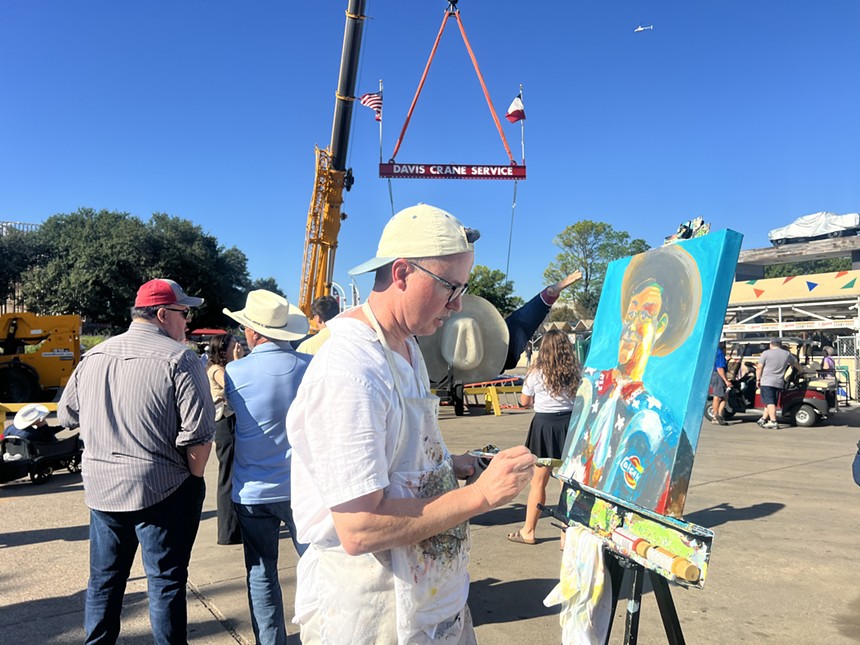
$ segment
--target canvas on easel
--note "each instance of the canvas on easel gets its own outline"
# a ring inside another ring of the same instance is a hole
[[[680,517],[683,511],[713,365],[742,238],[734,231],[724,231],[649,251],[609,264],[594,324],[590,350],[584,366],[582,384],[576,394],[560,476],[661,515]]]
[[[604,282],[582,380],[576,394],[561,466],[556,475],[564,484],[558,507],[543,509],[570,526],[586,526],[607,552],[606,572],[611,581],[612,616],[615,612],[625,570],[632,572],[624,643],[636,643],[644,575],[648,572],[669,644],[684,645],[683,635],[668,584],[702,588],[708,569],[714,532],[682,520],[710,379],[743,236],[733,231],[724,231],[651,250],[610,264]]]

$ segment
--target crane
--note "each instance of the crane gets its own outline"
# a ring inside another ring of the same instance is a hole
[[[349,0],[346,12],[346,20],[331,139],[330,145],[324,149],[316,148],[316,168],[314,186],[308,214],[303,261],[299,306],[307,316],[311,318],[310,306],[314,299],[330,293],[338,238],[341,223],[347,216],[342,212],[343,190],[349,191],[354,181],[351,170],[345,167],[350,133],[352,111],[364,20],[366,0]]]

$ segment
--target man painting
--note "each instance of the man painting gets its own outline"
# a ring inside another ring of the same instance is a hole
[[[152,640],[159,645],[187,642],[187,610],[185,592],[191,551],[198,529],[205,490],[203,476],[214,433],[214,409],[204,368],[196,354],[184,345],[187,318],[192,308],[203,304],[203,298],[187,296],[175,281],[155,278],[140,287],[131,313],[132,321],[128,331],[88,350],[71,376],[58,405],[58,418],[63,427],[79,427],[85,446],[82,465],[85,500],[90,512],[90,572],[85,611],[86,643],[115,643],[119,636],[124,591],[139,544],[147,577]]]
[[[631,261],[624,275],[621,302],[622,319],[616,367],[604,370],[586,368],[575,400],[565,452],[567,459],[559,474],[660,513],[683,507],[683,499],[673,498],[669,490],[676,454],[682,451],[692,466],[692,450],[678,420],[664,404],[650,393],[644,381],[649,358],[671,353],[683,343],[693,328],[701,298],[701,283],[695,261],[681,247],[669,246],[636,256]]]
[[[383,644],[441,642],[464,645],[476,642],[468,606],[469,518],[509,502],[531,481],[535,459],[523,445],[500,452],[472,485],[461,487],[456,482],[474,473],[476,458],[468,455],[450,456],[438,427],[438,398],[432,394],[422,354],[414,337],[431,335],[460,307],[474,259],[473,243],[478,234],[441,209],[422,204],[399,211],[385,226],[375,257],[351,271],[352,275],[375,271],[374,288],[366,303],[337,317],[328,325],[332,334],[311,363],[287,418],[289,439],[293,448],[292,499],[299,539],[312,545],[303,555],[297,569],[296,616],[303,643]]]

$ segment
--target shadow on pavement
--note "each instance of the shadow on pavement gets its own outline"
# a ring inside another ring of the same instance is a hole
[[[37,544],[58,540],[67,541],[85,541],[89,539],[89,525],[81,525],[81,526],[53,528],[6,533],[0,533],[0,548],[5,547],[12,547]]]
[[[8,639],[3,642],[38,642],[42,644],[80,642],[84,636],[84,609],[86,592],[82,590],[69,595],[41,598],[4,606],[0,621],[0,629]],[[148,597],[146,591],[126,592],[124,599],[120,642],[126,645],[151,645],[152,633],[128,633],[140,629],[143,623],[148,630]],[[206,617],[200,622],[188,621],[188,637],[196,642],[210,642],[216,637],[224,635],[225,627],[217,618],[207,612]],[[298,633],[288,638],[288,645],[300,645]],[[188,592],[188,603],[193,602],[194,596]],[[51,635],[43,632],[47,629],[56,630]],[[130,581],[137,580],[133,576]]]
[[[470,520],[470,524],[480,526],[494,526],[512,524],[520,524],[524,521],[526,508],[525,504],[519,503],[513,503],[474,517]]]
[[[544,607],[543,600],[556,585],[558,580],[542,578],[504,582],[494,578],[487,578],[480,580],[475,580],[471,582],[468,602],[475,626],[487,624],[514,622],[558,613],[559,607]]]
[[[0,497],[24,497],[41,494],[75,492],[83,491],[83,486],[80,474],[61,472],[52,475],[50,479],[44,484],[34,484],[28,479],[15,480],[0,486]]]
[[[840,614],[837,614],[835,623],[838,630],[841,634],[856,641],[860,632],[860,596],[846,604],[846,611]]]
[[[741,508],[736,508],[730,503],[726,502],[694,512],[684,517],[686,521],[708,528],[713,528],[717,526],[731,522],[757,519],[774,514],[785,508],[785,504],[773,502],[764,502]]]

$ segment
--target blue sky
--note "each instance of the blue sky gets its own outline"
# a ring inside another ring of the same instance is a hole
[[[527,298],[544,286],[543,272],[558,252],[552,237],[581,218],[604,221],[656,246],[684,220],[701,214],[716,228],[734,228],[745,235],[744,248],[767,246],[767,231],[820,209],[842,213],[860,211],[860,89],[856,43],[860,4],[852,0],[757,2],[726,0],[715,2],[461,0],[462,17],[500,119],[522,82],[524,89],[527,180],[519,184],[509,273],[518,294]],[[252,277],[274,276],[292,300],[298,297],[306,220],[314,173],[314,144],[329,144],[347,0],[225,2],[221,0],[6,0],[0,7],[0,220],[34,222],[84,207],[125,211],[145,219],[157,211],[193,220],[227,246],[236,245],[247,254]],[[406,163],[506,163],[507,159],[456,27],[450,22],[397,160]],[[447,5],[443,0],[369,0],[357,94],[375,90],[381,77],[385,84],[384,158],[389,158]],[[386,181],[378,177],[379,133],[371,111],[356,104],[348,159],[357,182],[346,198],[334,280],[347,285],[346,270],[373,255],[379,234],[391,212]],[[513,182],[396,180],[392,189],[397,209],[422,201],[443,207],[482,232],[476,263],[504,270],[508,251]],[[501,121],[515,157],[519,157],[520,127]],[[639,23],[654,26],[653,31],[633,33]],[[358,283],[364,297],[370,288],[366,279]]]

